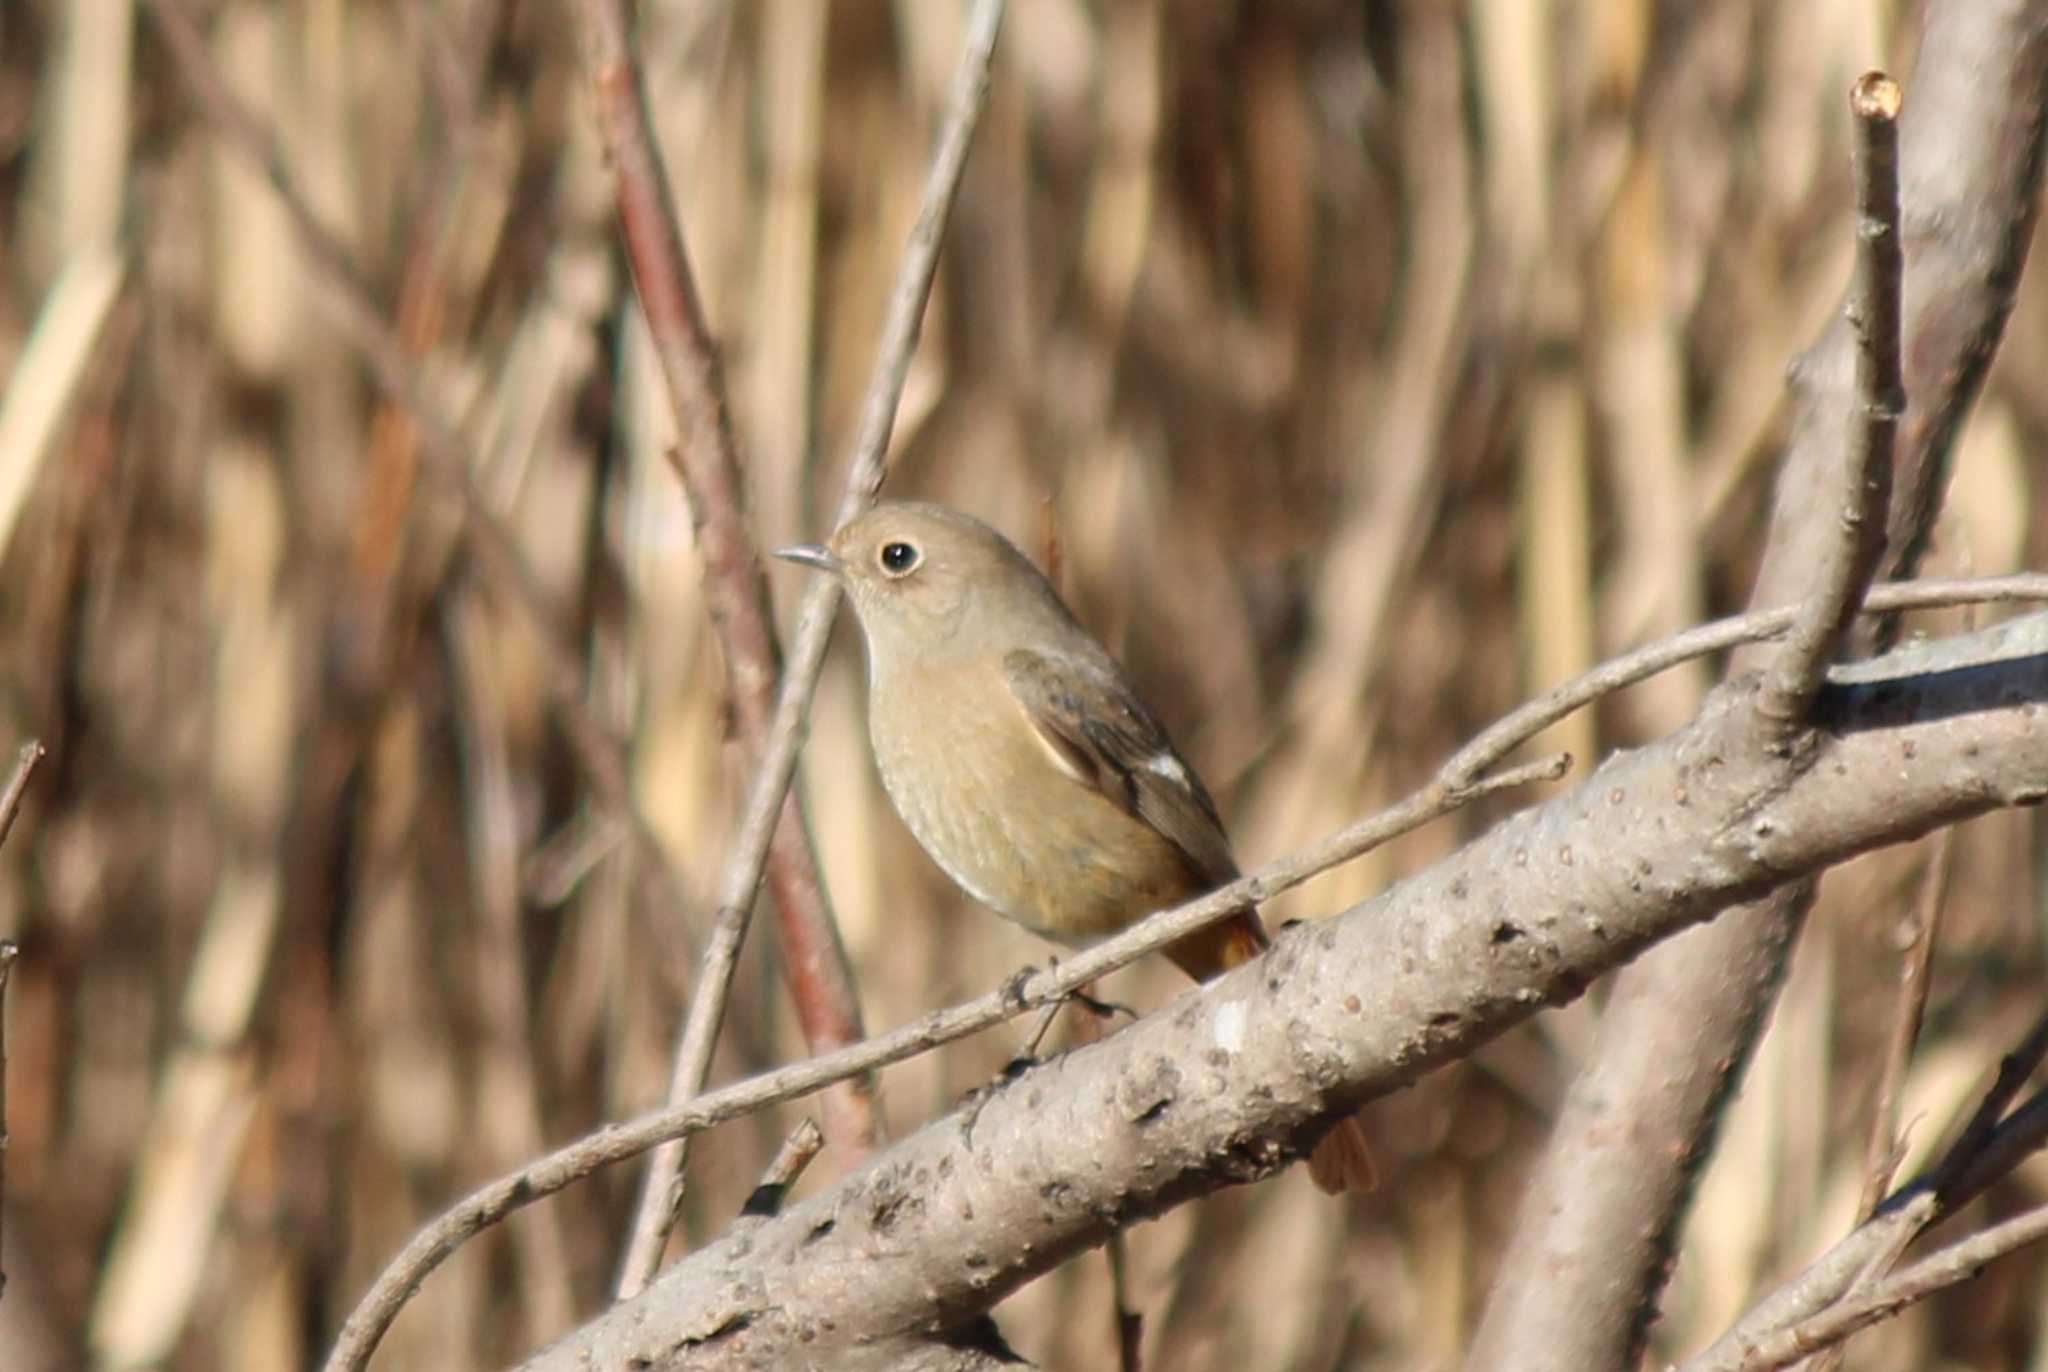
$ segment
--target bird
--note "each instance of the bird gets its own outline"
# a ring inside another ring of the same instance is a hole
[[[827,543],[780,548],[775,556],[833,575],[843,587],[867,642],[869,739],[885,792],[924,852],[972,899],[1049,940],[1072,946],[1098,941],[1152,913],[1211,891],[1240,875],[1218,810],[1205,787],[1111,654],[1082,626],[1041,571],[995,528],[956,510],[929,502],[880,502],[842,525]],[[1257,957],[1269,944],[1255,908],[1247,906],[1162,950],[1198,983]],[[1376,1184],[1371,1156],[1357,1118],[1348,1116],[1310,1152],[1310,1177],[1326,1192],[1369,1190]]]

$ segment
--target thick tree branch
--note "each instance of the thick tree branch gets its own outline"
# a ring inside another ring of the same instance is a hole
[[[1528,1190],[1466,1365],[1470,1369],[1570,1372],[1631,1365],[1638,1358],[1669,1268],[1673,1240],[1721,1111],[1755,1040],[1812,893],[1809,884],[1795,883],[1652,954],[1617,980],[1591,1059],[1570,1093]],[[2003,2],[1930,4],[1900,133],[1905,258],[1902,355],[1909,402],[1888,523],[1895,555],[1906,528],[1930,524],[1949,447],[1979,387],[2010,306],[2037,207],[2042,126],[2048,107],[2048,17],[2038,3]],[[1854,337],[1840,315],[1793,370],[1794,414],[1769,540],[1752,602],[1766,607],[1805,601],[1839,541],[1843,462],[1857,440]],[[1737,653],[1735,670],[1755,669],[1768,659]]]
[[[929,1050],[1038,1007],[1049,1007],[1094,979],[1171,944],[1248,903],[1259,904],[1318,874],[1488,794],[1563,774],[1562,758],[1545,759],[1481,778],[1475,776],[1571,710],[1683,661],[1785,633],[1796,613],[1789,607],[1705,625],[1610,661],[1509,714],[1448,760],[1431,782],[1409,798],[1198,900],[1164,911],[1104,942],[971,1002],[941,1010],[863,1043],[792,1065],[598,1132],[477,1190],[416,1235],[379,1276],[347,1319],[326,1364],[331,1372],[360,1370],[398,1310],[438,1264],[469,1238],[527,1204],[658,1145]],[[1876,587],[1866,603],[1875,612],[1979,602],[2048,600],[2048,574]]]
[[[1902,236],[1907,264],[1904,309],[1907,398],[1881,578],[1898,581],[1916,576],[1940,511],[1957,435],[1983,384],[2012,308],[2037,217],[2048,110],[2048,11],[2036,0],[1935,0],[1908,92],[1912,108],[1902,122]]]
[[[360,1372],[395,1315],[430,1272],[462,1243],[514,1211],[596,1172],[667,1142],[932,1049],[1040,1007],[1051,1006],[1091,981],[1252,904],[1258,904],[1352,857],[1495,791],[1563,776],[1564,758],[1554,757],[1505,771],[1465,787],[1438,779],[1406,800],[1199,899],[1156,915],[1044,971],[1028,972],[975,1001],[939,1011],[872,1039],[717,1090],[623,1124],[601,1130],[473,1193],[412,1238],[351,1312],[325,1365],[332,1372]]]
[[[834,1189],[735,1239],[722,1240],[679,1263],[645,1292],[528,1363],[536,1372],[590,1366],[763,1367],[956,1325],[985,1311],[1010,1290],[1117,1229],[1221,1186],[1267,1177],[1300,1156],[1332,1119],[1465,1053],[1689,924],[1859,852],[2002,806],[2048,797],[2048,736],[2036,719],[2048,696],[2048,616],[2034,616],[1981,634],[1916,646],[1824,694],[1829,735],[1813,765],[1799,768],[1748,741],[1758,684],[1749,677],[1718,690],[1693,725],[1659,744],[1615,756],[1573,792],[1507,820],[1457,854],[1334,921],[1285,931],[1268,957],[1195,991],[1104,1042],[1036,1068],[904,1141]]]

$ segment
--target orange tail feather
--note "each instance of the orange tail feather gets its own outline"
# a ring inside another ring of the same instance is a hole
[[[1377,1185],[1376,1168],[1359,1119],[1354,1116],[1342,1120],[1316,1144],[1309,1157],[1307,1164],[1311,1179],[1318,1188],[1328,1194],[1373,1191]]]
[[[1163,950],[1174,963],[1199,983],[1222,972],[1249,962],[1265,949],[1268,943],[1256,914],[1248,908],[1180,940]]]

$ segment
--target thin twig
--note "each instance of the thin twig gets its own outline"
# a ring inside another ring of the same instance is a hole
[[[1925,1259],[1897,1275],[1792,1326],[1761,1337],[1741,1350],[1739,1361],[1697,1359],[1683,1365],[1678,1372],[1769,1372],[1789,1365],[1894,1314],[1904,1308],[1974,1276],[1990,1261],[2048,1237],[2048,1206],[2043,1206],[1984,1230]]]
[[[1954,828],[1944,828],[1932,837],[1928,861],[1912,913],[1912,940],[1903,962],[1886,1053],[1872,1107],[1870,1131],[1866,1141],[1863,1181],[1854,1223],[1860,1227],[1873,1216],[1892,1183],[1904,1150],[1899,1133],[1899,1097],[1923,1019],[1929,985],[1933,947],[1946,891]],[[1839,1342],[1821,1351],[1806,1366],[1806,1372],[1836,1372],[1847,1352]],[[1905,1246],[1900,1243],[1881,1261],[1868,1264],[1852,1291],[1876,1282],[1888,1272]]]
[[[1782,635],[1802,611],[1799,607],[1779,607],[1712,622],[1644,646],[1606,662],[1520,706],[1481,732],[1446,763],[1441,775],[1455,784],[1482,774],[1543,729],[1600,698],[1685,661]],[[2048,599],[2048,574],[2021,574],[2009,577],[1919,581],[1875,586],[1865,598],[1863,609],[1868,614],[1973,603],[2030,602]]]
[[[34,771],[46,752],[39,740],[31,740],[19,749],[16,764],[0,796],[0,845],[4,845],[18,816],[27,787]],[[0,939],[0,1198],[5,1195],[5,1165],[9,1141],[7,1120],[5,1018],[6,992],[11,973],[19,953],[18,943],[11,939]],[[0,1295],[4,1295],[7,1280],[4,1268],[0,1268]],[[0,1219],[4,1219],[4,1204],[0,1204]]]
[[[1087,983],[1252,904],[1262,903],[1329,868],[1489,794],[1564,774],[1566,759],[1561,755],[1529,763],[1466,787],[1454,788],[1437,780],[1398,804],[1194,901],[1150,917],[1113,937],[1047,969],[1029,969],[994,992],[926,1016],[857,1045],[775,1070],[591,1134],[473,1192],[416,1234],[390,1262],[348,1317],[324,1366],[327,1372],[360,1372],[396,1313],[427,1275],[461,1244],[504,1217],[609,1165],[637,1156],[660,1144],[810,1093],[835,1082],[912,1057],[1060,1000]]]
[[[1943,1155],[1906,1182],[1866,1220],[1743,1315],[1729,1330],[1686,1364],[1683,1372],[1735,1372],[1753,1349],[1793,1328],[1863,1300],[1922,1232],[1959,1210],[2048,1141],[2048,1091],[2040,1092],[2007,1116],[2005,1108],[2048,1054],[2048,1013],[2044,1013],[2015,1050],[2004,1058],[1998,1075],[1969,1121]]]
[[[1912,943],[1904,959],[1887,1050],[1873,1106],[1870,1134],[1866,1144],[1864,1188],[1859,1202],[1858,1221],[1869,1218],[1888,1189],[1899,1158],[1901,1143],[1898,1134],[1899,1096],[1923,1020],[1928,995],[1933,949],[1946,896],[1954,829],[1944,829],[1934,834],[1913,915]]]
[[[2048,1012],[2042,1014],[2016,1048],[2003,1058],[1993,1084],[1940,1163],[1929,1173],[1929,1185],[1945,1197],[1960,1186],[1963,1173],[1969,1169],[1969,1160],[1982,1153],[1998,1129],[2007,1107],[2048,1055]]]
[[[614,173],[618,222],[649,337],[669,392],[680,437],[669,453],[690,501],[710,620],[722,648],[738,731],[746,754],[758,758],[770,727],[779,656],[764,571],[743,511],[743,467],[719,360],[675,210],[671,182],[655,140],[625,0],[584,0],[578,10],[598,123]],[[775,871],[776,902],[792,996],[812,1051],[862,1038],[851,970],[826,901],[814,851],[794,797],[777,797],[761,839],[766,864]],[[744,890],[727,889],[716,913],[674,1052],[667,1098],[676,1102],[697,1093],[706,1079],[760,880],[757,872]],[[657,1267],[681,1207],[684,1144],[680,1140],[657,1151],[649,1161],[614,1291],[623,1300],[641,1291]],[[874,1136],[871,1082],[850,1091],[846,1146],[862,1152]]]
[[[778,815],[785,810],[803,718],[827,645],[838,590],[829,579],[820,579],[804,602],[794,649],[761,750],[738,837],[721,882],[719,905],[678,1049],[669,1100],[680,1103],[703,1088],[725,1000]],[[916,223],[895,286],[860,424],[841,514],[842,521],[866,506],[881,482],[890,432],[936,267],[937,255],[972,135],[986,100],[991,57],[1003,9],[1002,0],[981,0],[972,18]],[[651,1158],[616,1291],[621,1299],[639,1290],[655,1268],[680,1203],[681,1145],[663,1148]],[[599,65],[629,63],[620,0],[586,0],[585,15],[602,46],[592,59]],[[637,77],[625,88],[613,77],[600,91],[605,101],[638,99]],[[621,216],[626,218],[626,165],[621,165]]]
[[[1489,755],[1504,756],[1559,715],[1590,700],[1585,683],[1602,682],[1609,691],[1680,661],[1782,634],[1795,613],[1787,609],[1753,613],[1676,636],[1682,653],[1656,643],[1603,666],[1547,695],[1542,709],[1523,707],[1493,726],[1444,765],[1435,779],[1403,801],[1186,905],[1164,911],[1047,969],[1027,972],[997,991],[926,1016],[850,1048],[797,1063],[599,1131],[471,1193],[422,1230],[395,1256],[351,1312],[325,1365],[326,1372],[359,1372],[403,1303],[432,1270],[463,1242],[525,1205],[664,1142],[814,1091],[833,1082],[908,1058],[1062,999],[1070,992],[1249,904],[1260,903],[1388,840],[1494,792],[1562,775],[1568,760],[1559,754],[1475,782],[1466,779],[1479,742]],[[1977,602],[2048,600],[2048,574],[1878,587],[1863,607],[1872,613]]]
[[[1898,117],[1902,101],[1901,87],[1885,73],[1872,71],[1858,79],[1849,96],[1855,131],[1854,174],[1858,197],[1856,259],[1845,317],[1856,337],[1855,392],[1860,422],[1854,426],[1840,510],[1839,539],[1829,548],[1813,594],[1802,600],[1799,618],[1768,670],[1757,704],[1758,714],[1780,738],[1807,723],[1809,710],[1882,556],[1899,419],[1906,405],[1901,362],[1901,296],[1903,267],[1898,180]]]
[[[1944,1207],[1951,1212],[1975,1198],[2048,1143],[2048,1089],[2039,1090],[2005,1117],[1973,1155],[1952,1171],[1941,1194]]]
[[[13,967],[19,955],[19,945],[12,939],[0,939],[0,1198],[4,1198],[5,1165],[9,1144],[7,1124],[5,1017],[6,992]],[[0,1267],[0,1296],[4,1296],[7,1280],[4,1267]],[[0,1219],[4,1219],[4,1201],[0,1201]]]
[[[46,754],[46,750],[39,740],[32,740],[19,748],[15,766],[3,790],[0,790],[0,846],[4,844],[11,831],[19,812],[29,782],[36,767]]]

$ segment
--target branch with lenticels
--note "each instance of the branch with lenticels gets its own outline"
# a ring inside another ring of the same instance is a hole
[[[861,1044],[704,1094],[691,1101],[598,1132],[480,1188],[417,1234],[379,1277],[350,1316],[326,1365],[333,1372],[361,1369],[396,1312],[434,1268],[460,1245],[513,1211],[659,1144],[807,1093],[857,1072],[900,1061],[1051,1002],[1090,981],[1211,923],[1250,901],[1259,902],[1479,796],[1562,771],[1555,758],[1482,776],[1546,726],[1592,700],[1691,658],[1784,633],[1794,612],[1780,609],[1701,627],[1603,665],[1514,711],[1446,762],[1434,780],[1410,798],[1186,906],[1154,916],[1116,937],[963,1005],[926,1016]],[[2034,575],[1975,581],[1877,587],[1865,603],[1873,613],[1972,601],[2048,599],[2048,576]],[[1663,794],[1662,804],[1688,823],[1712,824],[1710,811],[1693,811],[1683,790]],[[1994,655],[2007,630],[1971,641],[1979,657]],[[1922,824],[1909,804],[1886,823]],[[1358,985],[1378,1003],[1381,994],[1367,976]],[[1534,1008],[1518,1001],[1504,1008],[1518,1016]],[[2048,638],[2048,630],[2036,625],[2035,638]],[[1895,831],[1877,842],[1908,836]],[[1579,840],[1594,851],[1590,833]]]
[[[1799,881],[1649,955],[1617,979],[1595,1044],[1531,1179],[1465,1367],[1563,1372],[1634,1364],[1654,1321],[1679,1224],[1723,1111],[1780,984],[1783,961],[1803,922],[1812,884]],[[1931,525],[1954,437],[1979,390],[2011,305],[2037,210],[2044,119],[2048,119],[2048,27],[2037,4],[1930,3],[1898,130],[1899,245],[1904,261],[1896,347],[1906,389],[1880,569],[1913,565],[1904,546]],[[1796,675],[1795,697],[1840,636],[1829,629],[1854,577],[1831,579],[1827,569],[1846,570],[1844,510],[1858,511],[1858,557],[1867,556],[1868,514],[1850,485],[1851,454],[1875,454],[1871,420],[1887,421],[1897,402],[1863,344],[1887,345],[1840,313],[1791,370],[1792,423],[1753,606],[1814,605],[1815,587],[1835,587]],[[1795,701],[1794,717],[1763,720],[1787,747],[1810,740]],[[1758,651],[1734,655],[1731,671],[1765,670],[1772,659]],[[1776,712],[1784,716],[1789,660],[1779,658]],[[1858,300],[1868,303],[1890,288],[1872,276]],[[1865,646],[1882,636],[1857,630],[1848,641]],[[1858,206],[1874,203],[1866,176]],[[1883,168],[1865,153],[1858,171]],[[1859,273],[1879,265],[1866,250]]]
[[[1830,676],[1817,705],[1827,724],[1810,766],[1756,742],[1754,675],[1717,689],[1693,724],[1655,744],[1613,756],[1576,789],[1506,820],[1452,856],[1333,920],[1285,930],[1267,957],[1210,983],[1100,1043],[1023,1072],[885,1152],[832,1189],[678,1262],[646,1290],[525,1364],[533,1372],[630,1365],[715,1369],[815,1363],[889,1366],[926,1348],[934,1332],[969,1325],[1016,1287],[1120,1229],[1202,1194],[1271,1175],[1304,1154],[1332,1120],[1461,1056],[1692,924],[1852,856],[1989,810],[2048,798],[2048,734],[2037,722],[2048,695],[2048,615],[2034,615],[1985,632],[1920,645]],[[1264,897],[1273,883],[1262,874],[1176,913],[1223,913],[1222,901]],[[1102,956],[1135,942],[1128,934],[1060,966],[1061,978],[1101,971]],[[1044,973],[1019,986],[1018,1002],[1034,1000],[1048,980]]]

